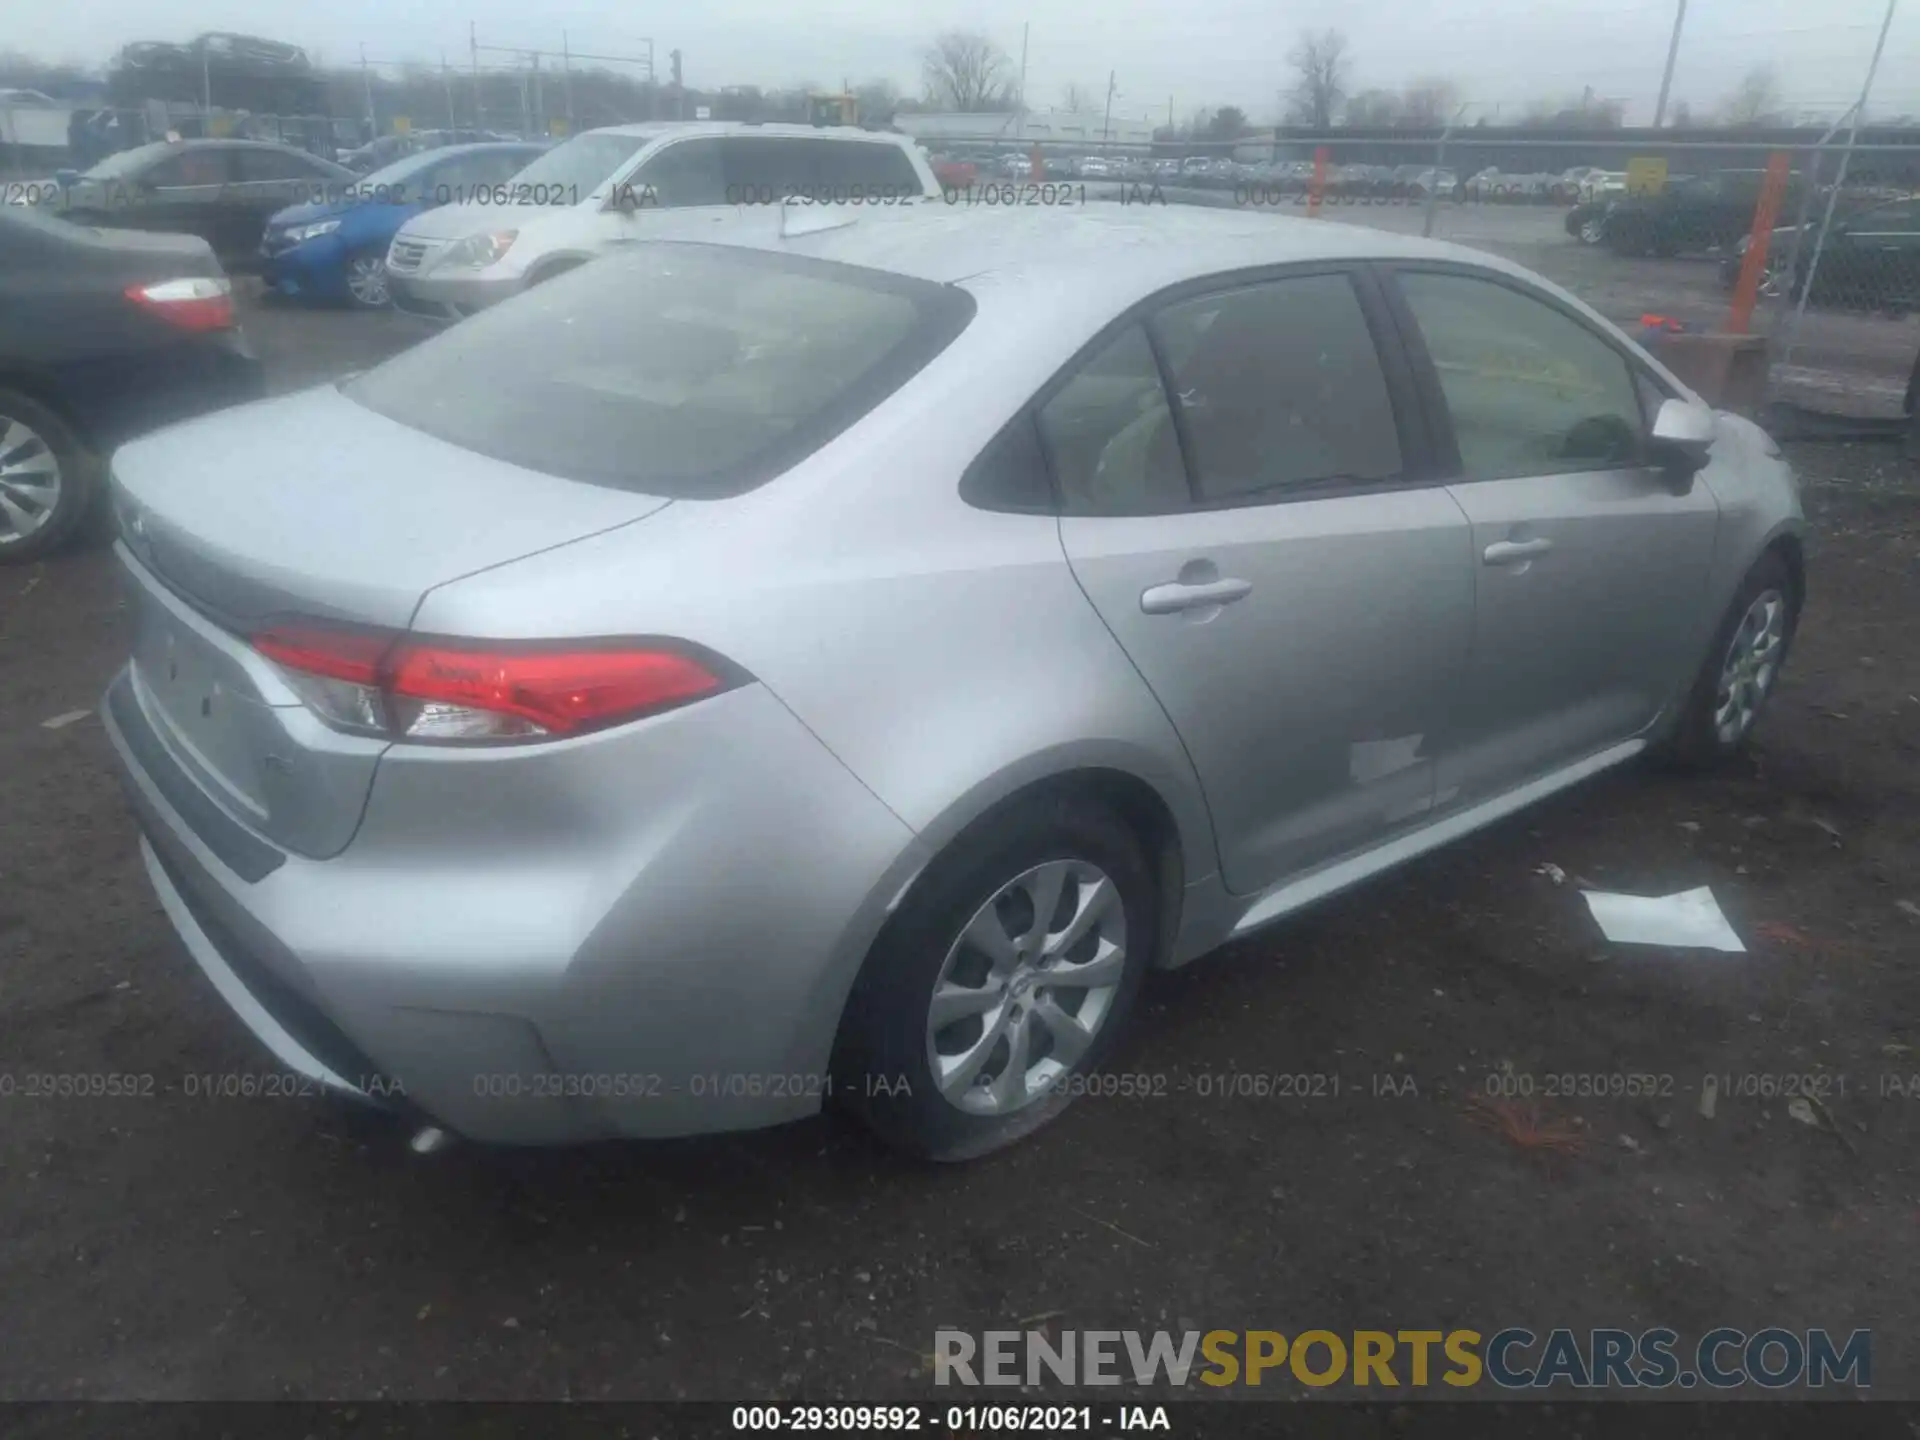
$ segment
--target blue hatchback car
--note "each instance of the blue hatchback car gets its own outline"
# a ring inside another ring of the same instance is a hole
[[[425,209],[444,203],[471,203],[533,162],[548,146],[530,141],[452,145],[410,155],[349,184],[319,188],[309,201],[280,210],[269,218],[261,243],[260,260],[268,287],[292,298],[349,302],[363,308],[382,308],[390,302],[384,261],[390,241],[404,223]]]

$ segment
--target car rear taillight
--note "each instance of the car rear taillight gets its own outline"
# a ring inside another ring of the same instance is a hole
[[[655,714],[728,689],[746,679],[736,668],[696,647],[665,641],[480,642],[414,638],[299,621],[271,627],[251,637],[255,650],[275,662],[311,709],[338,728],[399,740],[458,742],[512,741],[571,736]]]
[[[235,328],[235,317],[230,283],[226,278],[194,277],[128,286],[124,293],[130,301],[181,329],[197,333]]]

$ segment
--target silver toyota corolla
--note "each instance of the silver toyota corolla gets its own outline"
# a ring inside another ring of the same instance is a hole
[[[722,243],[657,242],[581,269],[350,380],[178,427],[120,452],[114,489],[138,642],[105,707],[160,902],[221,996],[291,1071],[404,1107],[421,1124],[492,1142],[553,1142],[766,1126],[842,1102],[903,1148],[946,1159],[992,1151],[1057,1115],[1117,1039],[1146,970],[1176,965],[1645,751],[1708,763],[1740,748],[1777,679],[1803,600],[1801,505],[1782,453],[1752,423],[1712,411],[1623,334],[1554,286],[1488,255],[1333,223],[1115,207],[1110,213],[924,213],[747,220]]]

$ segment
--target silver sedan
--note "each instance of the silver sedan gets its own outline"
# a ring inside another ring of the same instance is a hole
[[[931,211],[749,218],[719,241],[652,243],[582,269],[349,380],[178,427],[119,452],[113,485],[138,639],[105,707],[161,904],[218,993],[283,1064],[324,1084],[402,1107],[422,1125],[487,1141],[544,1143],[759,1127],[842,1105],[907,1150],[953,1160],[997,1149],[1057,1116],[1118,1041],[1142,980],[1643,753],[1704,765],[1738,752],[1778,679],[1803,601],[1802,515],[1789,466],[1758,427],[1709,408],[1622,333],[1552,285],[1490,256],[1340,224],[1114,206],[1108,213]]]

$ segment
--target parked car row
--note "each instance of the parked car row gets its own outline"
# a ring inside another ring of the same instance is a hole
[[[1576,167],[1559,173],[1537,172],[1509,173],[1489,166],[1469,177],[1464,186],[1463,198],[1480,203],[1543,204],[1568,205],[1602,202],[1626,192],[1625,173],[1607,171],[1592,167]]]

